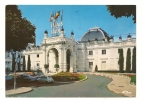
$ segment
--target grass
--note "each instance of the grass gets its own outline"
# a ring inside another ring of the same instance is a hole
[[[82,80],[86,78],[87,77],[82,74],[81,74],[78,76],[79,80]]]
[[[131,82],[135,82],[133,83],[136,84],[136,76],[132,76],[131,78]]]

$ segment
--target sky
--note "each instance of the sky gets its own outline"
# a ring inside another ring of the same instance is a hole
[[[51,22],[49,22],[51,12],[54,12],[58,10],[63,10],[63,25],[66,37],[70,37],[71,31],[73,31],[75,36],[75,40],[77,41],[81,40],[82,36],[90,29],[88,28],[92,28],[96,26],[101,28],[106,31],[109,35],[110,36],[114,36],[114,40],[118,42],[118,38],[121,34],[122,38],[122,39],[126,39],[127,36],[130,32],[131,34],[131,35],[135,37],[136,29],[136,24],[133,23],[132,17],[127,17],[129,18],[123,17],[117,19],[113,16],[110,15],[109,11],[107,11],[107,9],[106,5],[18,5],[18,7],[21,11],[22,13],[22,17],[26,17],[27,21],[28,19],[32,24],[36,26],[36,32],[35,30],[36,36],[36,45],[40,45],[43,39],[45,29],[46,30],[47,30],[50,37],[51,35]]]

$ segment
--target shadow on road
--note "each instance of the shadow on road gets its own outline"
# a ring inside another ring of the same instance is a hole
[[[49,86],[57,86],[61,85],[70,84],[74,82],[68,83],[55,83],[57,82],[51,83],[43,83],[35,81],[33,82],[27,81],[23,82],[25,81],[21,82],[17,82],[16,85],[17,88],[22,87],[33,87],[37,88],[35,87]],[[6,81],[5,86],[6,86],[6,90],[8,90],[13,89],[14,85],[14,81],[12,80],[8,81]]]

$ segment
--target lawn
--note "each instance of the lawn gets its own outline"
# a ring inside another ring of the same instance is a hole
[[[132,76],[131,78],[131,82],[135,82],[133,83],[136,84],[136,76]]]
[[[70,81],[78,81],[82,80],[86,78],[87,77],[82,74],[73,73],[67,72],[60,72],[60,73],[53,75],[52,76],[55,81],[61,81],[65,82]]]

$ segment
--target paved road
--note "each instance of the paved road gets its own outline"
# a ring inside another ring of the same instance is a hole
[[[73,83],[67,84],[56,84],[48,86],[39,87],[37,88],[33,88],[33,91],[27,93],[14,95],[8,97],[122,97],[122,96],[109,91],[107,88],[107,85],[110,83],[111,79],[104,77],[101,76],[87,75],[88,77],[88,79],[84,81],[80,82]]]

